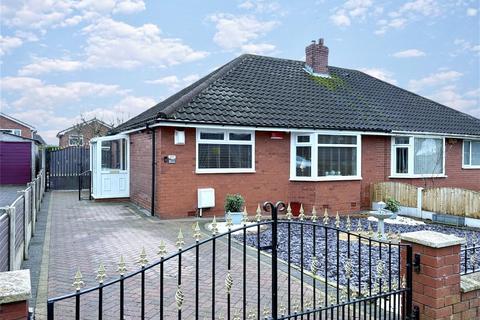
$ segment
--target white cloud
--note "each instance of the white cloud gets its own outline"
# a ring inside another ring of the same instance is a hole
[[[284,15],[285,13],[281,8],[281,7],[279,3],[275,1],[263,0],[249,0],[241,2],[238,6],[239,8],[249,10],[254,10],[255,12],[264,13],[279,13],[280,15]]]
[[[126,96],[119,101],[111,106],[103,108],[96,108],[89,110],[83,110],[82,116],[88,119],[95,117],[103,121],[116,125],[122,123],[148,109],[157,103],[153,98],[149,97]]]
[[[26,109],[31,110],[36,108],[41,109],[53,109],[58,106],[75,103],[86,97],[122,96],[127,94],[128,90],[121,89],[116,85],[111,85],[98,83],[84,82],[71,82],[60,85],[47,84],[37,78],[25,77],[5,77],[1,79],[1,87],[3,92],[9,91],[19,96],[9,104],[16,109]]]
[[[480,89],[470,91],[464,94],[460,94],[457,89],[455,85],[448,85],[440,88],[428,96],[433,100],[445,105],[474,116],[480,119],[480,98],[479,94]]]
[[[479,11],[475,8],[468,8],[466,12],[468,16],[476,16],[478,12]]]
[[[85,50],[87,57],[85,62],[87,67],[106,67],[131,68],[143,65],[162,67],[187,62],[194,61],[205,57],[209,54],[204,51],[195,51],[189,46],[183,43],[180,39],[163,37],[159,28],[153,24],[147,24],[137,27],[107,18],[99,21],[84,28],[83,31],[87,36],[87,44]]]
[[[155,100],[150,97],[132,95],[129,90],[123,89],[116,85],[86,82],[70,82],[62,84],[48,84],[39,79],[30,77],[3,77],[1,81],[1,91],[7,93],[14,98],[7,102],[2,99],[1,103],[2,109],[8,109],[9,114],[35,126],[43,137],[50,143],[57,143],[55,136],[57,132],[80,121],[80,113],[87,118],[97,117],[108,123],[116,123],[120,120],[125,121],[149,108],[155,104]],[[185,77],[184,81],[192,81],[193,77]]]
[[[232,50],[239,49],[243,51],[254,49],[262,51],[263,54],[267,48],[270,51],[276,47],[271,44],[256,44],[252,42],[265,35],[279,24],[277,21],[259,21],[256,17],[249,15],[243,15],[237,16],[230,14],[219,13],[209,16],[207,20],[214,22],[216,26],[216,32],[213,39],[216,44],[227,50]]]
[[[359,70],[371,76],[386,82],[396,85],[397,83],[396,79],[393,78],[393,73],[387,70],[380,68],[360,68]]]
[[[381,36],[391,29],[400,29],[405,27],[410,22],[416,20],[436,17],[442,14],[445,9],[443,3],[440,3],[435,0],[414,0],[402,4],[397,10],[388,13],[388,19],[383,19],[378,22],[379,28],[374,33]]]
[[[463,39],[454,39],[454,44],[457,48],[453,53],[454,56],[458,54],[458,53],[467,52],[471,52],[480,55],[480,46],[479,44],[475,45],[468,41]]]
[[[364,21],[368,15],[378,15],[383,12],[383,8],[378,6],[373,6],[373,0],[349,0],[344,2],[342,6],[335,8],[333,14],[329,16],[332,23],[338,26],[345,27],[350,26],[353,20],[357,20]]]
[[[34,62],[23,67],[17,73],[22,76],[27,76],[38,75],[46,73],[63,71],[61,72],[68,72],[78,70],[82,67],[82,63],[78,61],[60,59],[36,58]]]
[[[128,14],[134,13],[142,11],[146,9],[144,1],[140,0],[123,0],[117,2],[116,5],[113,10],[113,13],[117,13]]]
[[[106,0],[102,1],[96,0],[70,1],[56,1],[50,0],[44,1],[30,0],[24,1],[11,1],[7,4],[2,5],[2,23],[10,27],[44,31],[49,28],[58,26],[65,27],[76,25],[82,21],[95,19],[113,14],[129,14],[145,10],[145,4],[143,0]]]
[[[344,10],[340,10],[331,15],[330,18],[331,20],[335,25],[340,26],[350,26],[351,24],[350,18],[347,15]]]
[[[273,52],[275,49],[275,45],[270,44],[266,43],[260,43],[256,44],[250,43],[251,44],[246,44],[241,46],[242,51],[246,53],[257,54],[267,54]]]
[[[407,49],[409,50],[400,51],[393,54],[393,57],[398,58],[406,58],[417,57],[421,57],[426,55],[425,52],[422,51],[417,49]]]
[[[414,79],[409,81],[409,85],[410,90],[417,92],[425,87],[429,87],[441,85],[453,82],[459,79],[463,74],[459,72],[452,70],[446,71],[441,71],[427,76],[418,80]]]
[[[175,75],[166,76],[164,77],[152,80],[146,80],[145,83],[150,84],[154,84],[163,85],[167,86],[170,90],[175,90],[188,85],[198,80],[201,77],[197,74],[193,74],[185,76],[181,79]]]
[[[179,39],[163,37],[159,28],[153,24],[146,24],[136,27],[123,22],[116,21],[109,18],[105,18],[87,26],[81,30],[87,37],[84,51],[81,59],[75,60],[67,59],[35,58],[33,62],[20,69],[19,75],[38,75],[53,72],[70,72],[82,69],[117,68],[129,69],[145,65],[157,67],[163,67],[198,60],[208,56],[207,52],[194,50]]]
[[[13,37],[5,36],[0,35],[0,56],[2,56],[8,53],[14,49],[22,45],[23,41],[19,38],[17,37]]]
[[[107,123],[116,125],[131,118],[153,106],[156,102],[152,97],[141,97],[129,95],[123,97],[117,102],[105,107],[93,107],[89,108],[83,107],[78,109],[78,113],[73,116],[67,116],[61,115],[61,108],[54,109],[40,108],[34,108],[10,113],[11,115],[33,125],[39,130],[39,134],[50,144],[58,144],[58,140],[55,135],[60,131],[76,123],[80,122],[82,115],[86,120],[95,117]]]

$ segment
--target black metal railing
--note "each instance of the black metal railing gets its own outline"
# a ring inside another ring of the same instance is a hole
[[[78,175],[78,197],[79,201],[81,200],[85,200],[82,196],[82,190],[87,189],[88,189],[88,200],[92,200],[92,177],[91,172],[92,171],[88,170],[83,172]]]
[[[475,243],[469,246],[467,245],[461,248],[460,252],[460,256],[461,262],[460,261],[461,274],[469,274],[474,273],[480,271],[480,261],[478,256],[480,253],[480,244]]]
[[[271,215],[271,219],[265,220],[259,206],[254,222],[249,222],[246,212],[241,226],[232,226],[227,218],[228,231],[219,234],[215,218],[211,226],[211,236],[203,240],[198,221],[193,231],[194,243],[186,246],[182,230],[176,242],[177,250],[168,256],[163,241],[159,247],[160,259],[148,265],[144,250],[140,256],[141,269],[127,274],[123,257],[118,266],[119,277],[104,283],[105,269],[97,275],[98,285],[82,290],[83,279],[79,272],[75,278],[76,292],[47,300],[48,320],[53,320],[57,314],[60,318],[109,317],[119,317],[177,319],[218,319],[219,314],[231,319],[412,319],[412,249],[410,245],[376,239],[366,233],[356,232],[330,225],[327,216],[322,223],[318,222],[315,212],[309,219],[303,214],[295,220],[288,210],[284,220],[278,220],[278,212],[285,212],[285,205],[279,201],[275,206],[267,201],[262,208]],[[220,287],[218,281],[219,277],[223,277]]]

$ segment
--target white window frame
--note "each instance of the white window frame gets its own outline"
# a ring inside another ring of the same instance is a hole
[[[196,174],[223,173],[255,173],[255,131],[247,130],[230,130],[208,129],[204,129],[196,128]],[[252,165],[252,168],[227,168],[209,169],[199,168],[199,144],[215,144],[238,145],[252,145],[252,157],[251,161]],[[230,133],[243,133],[251,135],[251,141],[246,141],[235,140],[229,141],[229,135]],[[200,139],[200,134],[203,133],[224,133],[224,140]]]
[[[355,132],[341,131],[307,131],[303,132],[291,132],[290,151],[290,181],[339,181],[360,180],[362,179],[361,172],[361,160],[362,156],[361,147],[361,134]],[[357,157],[356,162],[357,170],[357,174],[353,176],[318,176],[318,147],[356,147],[357,151]],[[296,176],[296,146],[311,146],[311,176],[309,177]],[[318,144],[318,135],[356,136],[357,145],[349,144]],[[297,142],[297,136],[310,135],[310,143]]]
[[[71,146],[82,146],[84,145],[84,141],[83,134],[70,134],[72,135],[68,135],[68,145]],[[71,137],[78,137],[80,138],[80,142],[82,143],[79,144],[72,144],[70,140]]]
[[[1,129],[1,131],[6,132],[8,131],[9,133],[17,136],[21,136],[22,134],[22,130],[20,129],[10,129],[6,128],[8,129]]]
[[[418,135],[402,135],[401,134],[397,135],[391,136],[391,150],[390,154],[391,162],[390,168],[391,168],[390,178],[436,178],[447,177],[445,170],[445,156],[446,152],[445,141],[445,137],[434,136]],[[442,146],[443,156],[443,160],[442,173],[434,174],[414,174],[414,142],[415,138],[427,138],[438,139],[442,140],[443,148]],[[408,173],[396,173],[396,147],[408,147]],[[409,144],[397,145],[395,143],[395,137],[409,137]]]
[[[480,140],[469,139],[465,139],[462,143],[462,169],[480,169],[480,165],[473,165],[471,164],[472,160],[472,142],[480,143]],[[465,142],[468,142],[466,141],[470,142],[470,157],[469,161],[471,163],[467,165],[463,164],[465,163],[464,160],[465,152],[464,154],[465,146]]]

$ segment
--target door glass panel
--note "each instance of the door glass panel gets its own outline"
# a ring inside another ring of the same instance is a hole
[[[102,170],[116,169],[119,170],[126,170],[126,139],[117,139],[119,140],[101,141],[101,160]]]

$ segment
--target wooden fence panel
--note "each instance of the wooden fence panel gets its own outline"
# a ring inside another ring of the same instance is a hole
[[[371,199],[376,202],[381,201],[385,202],[388,198],[392,198],[400,202],[401,206],[412,207],[417,207],[417,187],[408,184],[396,182],[380,182],[373,185],[372,189],[372,194]]]
[[[474,218],[480,218],[480,192],[458,188],[447,188],[436,188],[426,189],[422,191],[423,195],[422,210],[459,216]]]

